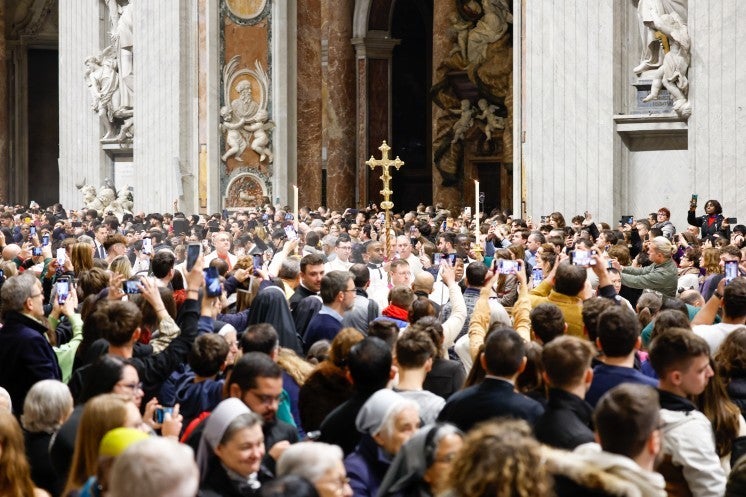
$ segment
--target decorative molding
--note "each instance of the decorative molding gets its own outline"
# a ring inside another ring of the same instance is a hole
[[[372,59],[389,59],[391,58],[394,47],[400,44],[401,40],[390,37],[387,31],[373,30],[367,32],[367,36],[352,38],[351,42],[355,48],[357,59],[363,59],[367,58]]]

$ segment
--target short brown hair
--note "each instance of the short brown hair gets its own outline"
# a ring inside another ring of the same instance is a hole
[[[390,290],[389,297],[389,301],[390,303],[402,308],[409,309],[415,299],[414,293],[410,287],[402,286],[397,286]]]
[[[142,320],[142,314],[140,310],[134,303],[127,301],[111,301],[109,302],[100,302],[92,316],[96,317],[96,322],[104,327],[100,331],[102,336],[112,345],[117,347],[126,345],[131,339],[134,332],[140,325]]]
[[[652,342],[649,354],[651,364],[659,378],[663,379],[666,374],[673,370],[687,371],[693,359],[704,355],[709,356],[710,352],[707,342],[702,338],[696,335],[690,330],[682,328],[668,328],[660,333]]]
[[[188,359],[189,365],[197,376],[204,377],[210,377],[218,373],[226,359],[229,352],[229,347],[227,342],[222,336],[215,334],[205,334],[196,338],[192,346]]]
[[[436,356],[436,348],[428,332],[423,329],[413,328],[405,330],[398,338],[395,345],[395,352],[397,363],[403,368],[420,368],[424,366],[427,360]]]
[[[582,305],[582,320],[590,340],[595,342],[597,337],[599,317],[606,310],[615,306],[615,303],[610,299],[599,297],[592,297],[592,298],[585,300]]]
[[[542,353],[542,361],[547,375],[553,387],[564,388],[571,387],[582,381],[584,375],[590,367],[595,352],[589,341],[573,336],[565,335],[556,338],[544,346]]]
[[[652,387],[640,384],[624,383],[610,390],[600,399],[595,409],[593,419],[602,449],[607,452],[623,455],[630,458],[636,457],[644,448],[649,436],[658,427],[660,406],[658,392]]]

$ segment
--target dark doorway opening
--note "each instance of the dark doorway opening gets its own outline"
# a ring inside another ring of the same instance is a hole
[[[59,171],[58,167],[59,147],[59,114],[58,51],[46,49],[28,49],[28,97],[27,101],[28,131],[27,135],[28,157],[28,200],[34,200],[42,206],[47,206],[59,201]]]
[[[392,145],[392,156],[398,155],[406,164],[397,172],[393,172],[394,211],[414,210],[419,202],[432,204],[431,104],[429,94],[432,77],[432,46],[433,0],[408,0],[394,2],[391,32],[393,38],[401,40],[400,44],[394,48],[392,62]]]

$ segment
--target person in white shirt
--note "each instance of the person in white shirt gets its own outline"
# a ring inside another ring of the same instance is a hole
[[[325,274],[335,270],[348,271],[352,264],[349,260],[352,250],[352,243],[349,236],[345,234],[341,234],[336,240],[334,249],[335,257],[325,264]]]

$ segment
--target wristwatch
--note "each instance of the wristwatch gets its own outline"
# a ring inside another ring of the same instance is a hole
[[[721,300],[723,299],[723,295],[716,290],[713,292],[713,296],[714,296]]]

